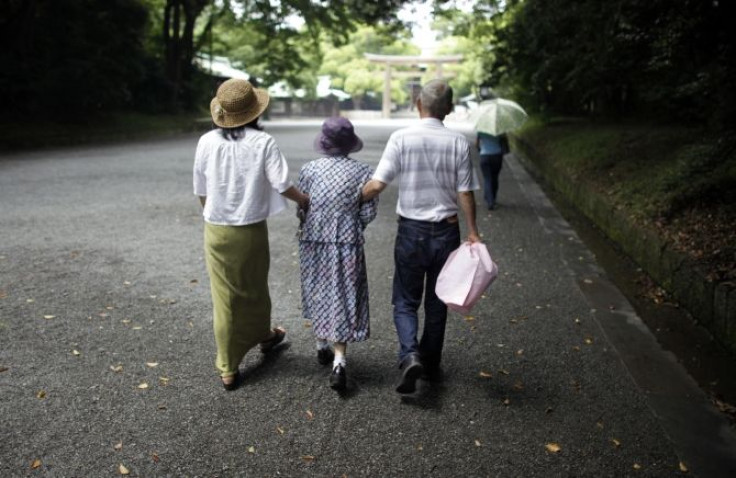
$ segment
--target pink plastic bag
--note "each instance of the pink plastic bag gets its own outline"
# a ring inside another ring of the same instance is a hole
[[[498,275],[498,267],[492,260],[487,247],[482,243],[478,242],[474,243],[464,242],[461,246],[450,254],[439,275],[436,284],[435,291],[438,297],[451,309],[464,314],[469,313],[474,305],[480,298],[483,293]]]

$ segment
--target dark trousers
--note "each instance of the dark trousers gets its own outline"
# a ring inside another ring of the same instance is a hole
[[[493,155],[480,155],[480,167],[484,181],[483,195],[487,206],[492,208],[495,204],[499,185],[498,177],[503,165],[503,154],[497,154]]]
[[[394,252],[395,266],[393,289],[394,321],[400,345],[399,356],[399,363],[411,354],[419,354],[426,368],[439,367],[443,347],[447,314],[447,306],[436,296],[435,289],[437,277],[450,253],[460,246],[460,230],[457,222],[451,223],[446,221],[435,223],[408,219],[400,217]],[[417,339],[419,326],[417,312],[424,296],[425,319],[421,341]]]

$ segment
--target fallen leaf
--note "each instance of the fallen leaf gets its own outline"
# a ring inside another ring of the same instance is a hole
[[[155,462],[153,463],[157,463],[161,460],[160,459],[157,453],[153,453],[152,456],[152,460]]]
[[[503,403],[505,406],[509,406],[511,402],[510,403],[510,399],[506,398],[503,402]]]
[[[114,372],[118,373],[122,371],[123,370],[123,366],[121,365],[117,365],[115,366],[110,366],[110,369]]]
[[[492,378],[492,374],[488,372],[484,371],[481,371],[479,375],[480,375],[481,378]]]
[[[104,318],[109,317],[109,314],[104,312],[98,314],[99,317]]]
[[[423,451],[423,446],[424,445],[421,444],[417,445],[417,451]]]
[[[192,284],[197,284],[198,282],[198,280],[196,279],[191,279],[190,282]]]
[[[546,450],[552,453],[557,453],[561,451],[561,447],[558,443],[550,442],[545,445]]]
[[[145,381],[137,386],[138,389],[145,389],[149,388],[149,386]]]
[[[34,303],[35,301],[34,299],[30,298],[25,301],[28,303]]]
[[[689,471],[689,470],[685,463],[681,461],[679,463],[679,467],[680,471],[684,473],[688,473]]]
[[[587,345],[589,345],[593,344],[593,339],[589,337],[587,337],[584,339],[584,343]]]
[[[151,368],[157,367],[160,364],[157,362],[146,362],[146,366],[147,366]]]
[[[106,306],[106,309],[109,310],[114,310],[114,307],[112,306]]]
[[[4,290],[0,290],[0,299],[4,299],[7,298],[7,292]]]
[[[518,351],[517,349],[516,355],[519,356],[523,355],[524,353],[524,349],[519,349]]]
[[[30,464],[31,469],[35,469],[39,468],[42,464],[41,460],[37,459]]]
[[[639,470],[643,467],[637,463],[634,463],[633,465],[633,469],[638,470]]]
[[[614,438],[610,440],[616,448],[617,446],[617,448],[621,446],[621,442],[618,439]]]
[[[0,373],[1,373],[5,372],[9,370],[9,368],[4,366],[0,366]]]
[[[167,406],[165,405],[160,405],[156,408],[158,408],[158,410],[166,410],[167,408]]]
[[[44,315],[43,318],[47,320],[50,320],[55,318],[57,316],[53,315]]]
[[[573,346],[572,349],[574,351],[579,351],[581,350],[580,346]]]
[[[306,414],[308,418],[308,419],[312,420],[314,417],[314,415],[312,411],[310,410],[306,410]]]
[[[168,385],[170,380],[168,377],[159,377],[159,382],[163,385]]]
[[[131,285],[131,282],[129,281],[124,281],[123,284],[127,286]]]
[[[136,326],[132,327],[132,330],[141,330],[142,328],[142,326]]]
[[[579,318],[575,318],[574,322],[579,325],[581,324],[581,320]]]
[[[550,414],[555,410],[551,407],[548,407],[549,408],[546,408],[545,412],[546,414]]]
[[[600,421],[596,423],[596,427],[603,430],[604,426],[603,422]]]
[[[475,319],[475,317],[473,316],[466,316],[463,318],[467,321],[474,321]]]
[[[476,439],[475,441],[474,439],[474,443],[476,447],[481,447],[481,443],[480,441]]]
[[[524,386],[522,382],[518,381],[516,382],[515,382],[512,388],[516,391],[520,391],[524,390]]]
[[[503,374],[504,375],[508,375],[510,374],[507,370],[503,369],[501,369],[500,371],[499,369],[499,373]]]
[[[119,466],[118,470],[121,475],[129,475],[130,473],[129,469],[124,466],[123,464],[119,464]]]
[[[312,326],[311,321],[304,321],[304,327],[306,328],[310,328]]]
[[[276,427],[276,431],[279,432],[279,435],[283,435],[284,433],[284,429],[277,425]]]
[[[586,284],[591,284],[594,282],[590,279],[585,279],[582,281]]]
[[[248,447],[248,453],[254,454],[255,452],[255,448],[253,446],[249,446],[251,447]]]
[[[77,351],[79,350],[74,349],[72,352],[73,355],[77,356],[81,355],[81,352]]]
[[[315,459],[315,457],[311,455],[303,455],[302,457],[301,455],[301,459],[306,462],[309,463],[313,462]]]
[[[42,390],[38,391],[40,392],[37,392],[36,396],[38,399],[42,399],[46,398],[46,391]]]
[[[118,451],[122,450],[123,446],[122,440],[121,442],[116,443],[113,448]]]

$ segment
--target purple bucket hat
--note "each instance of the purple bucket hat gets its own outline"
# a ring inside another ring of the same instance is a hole
[[[314,149],[321,153],[329,155],[344,155],[361,150],[363,147],[363,141],[355,134],[353,125],[347,118],[341,117],[330,117],[323,122],[321,133],[314,139]]]

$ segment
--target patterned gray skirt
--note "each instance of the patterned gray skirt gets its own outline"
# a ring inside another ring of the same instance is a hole
[[[315,337],[333,342],[359,342],[369,338],[369,300],[366,267],[363,246],[352,244],[299,241],[303,318],[311,320]]]

